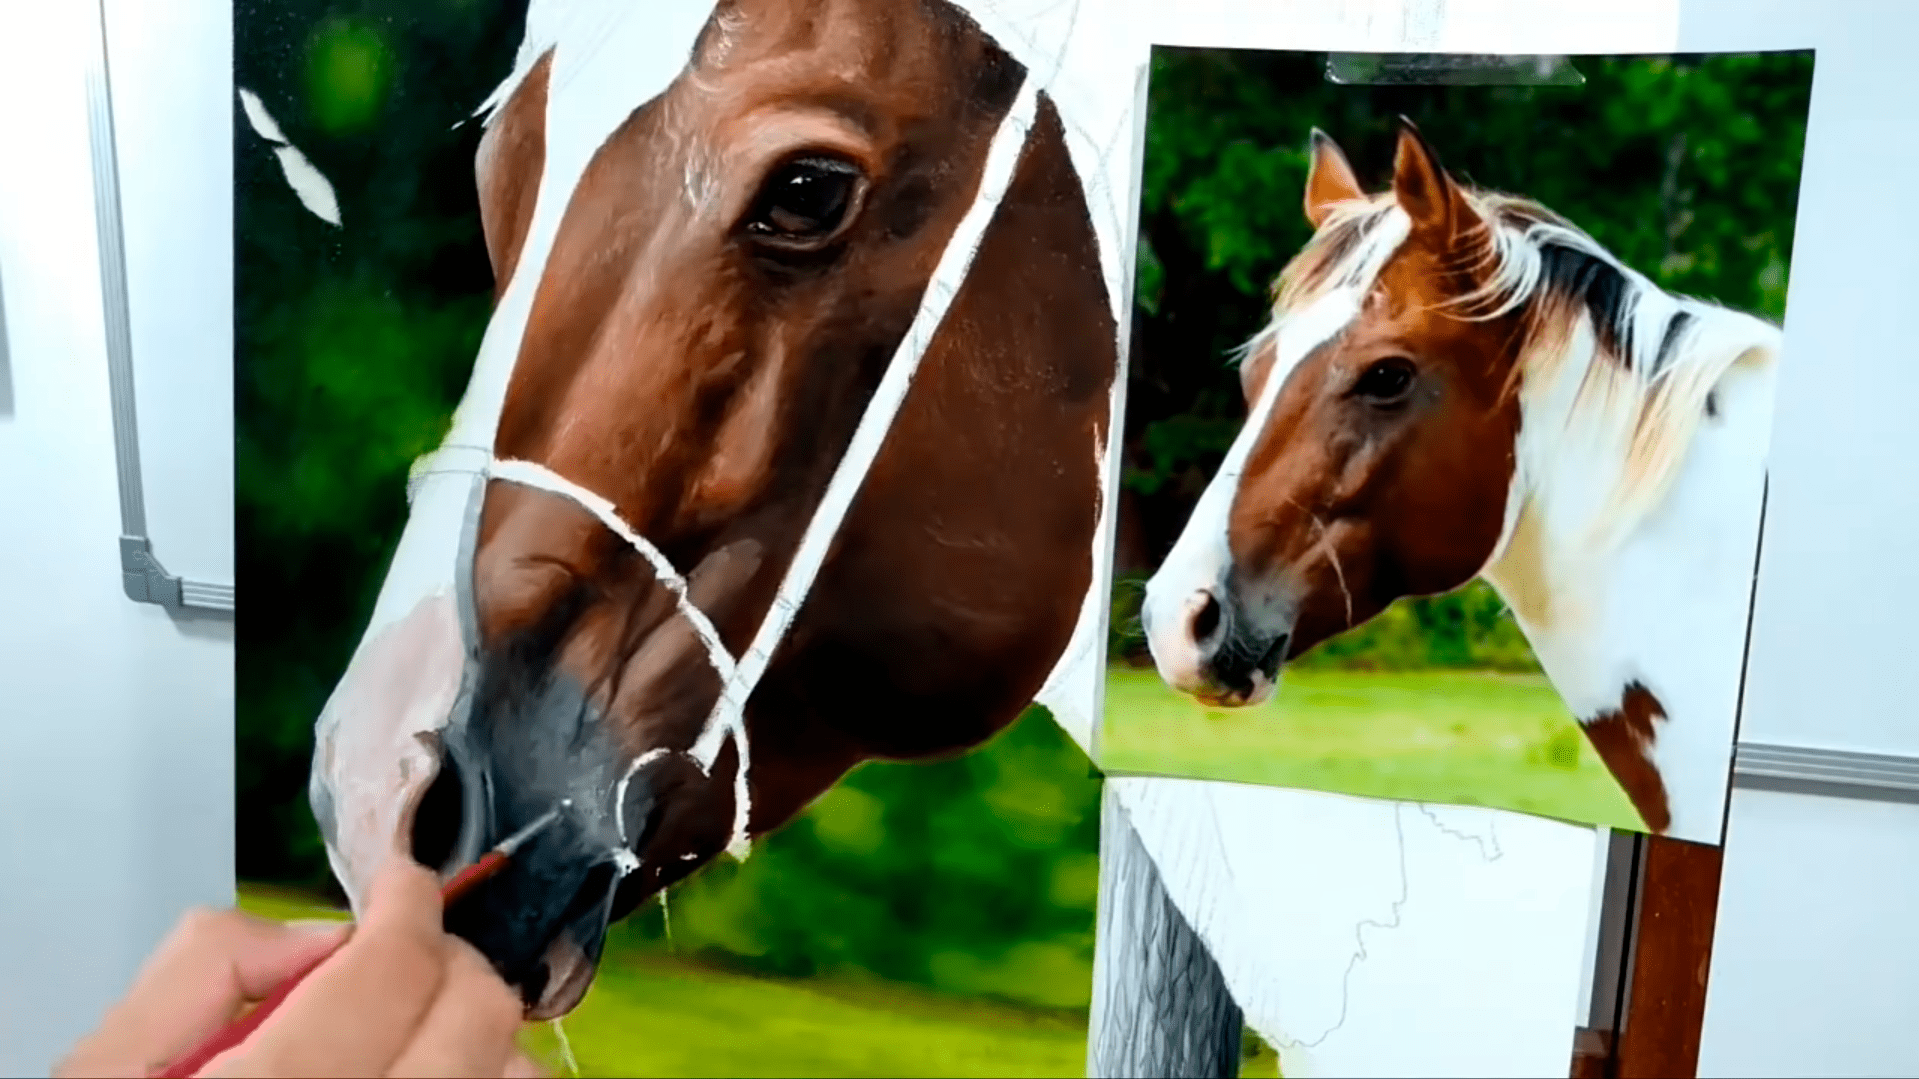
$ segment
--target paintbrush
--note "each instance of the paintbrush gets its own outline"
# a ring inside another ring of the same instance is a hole
[[[165,1070],[154,1074],[159,1079],[188,1079],[220,1054],[244,1042],[287,999],[303,980],[338,951],[333,951],[313,961],[282,982],[250,1011],[219,1030],[191,1052],[177,1060]],[[442,909],[448,907],[506,866],[515,852],[536,834],[557,820],[567,801],[556,807],[494,846],[476,861],[458,872],[441,887]]]

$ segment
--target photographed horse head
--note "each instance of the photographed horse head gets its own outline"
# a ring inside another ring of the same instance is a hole
[[[1485,563],[1501,530],[1519,418],[1511,376],[1518,348],[1517,311],[1495,319],[1461,319],[1448,305],[1481,286],[1487,266],[1483,221],[1416,131],[1402,129],[1390,194],[1368,198],[1332,140],[1315,132],[1305,212],[1320,231],[1283,274],[1273,323],[1250,344],[1241,372],[1246,399],[1254,405],[1275,381],[1273,399],[1252,439],[1223,515],[1193,519],[1172,556],[1149,584],[1151,639],[1160,668],[1171,684],[1216,704],[1252,704],[1270,695],[1281,662],[1372,616],[1400,596],[1445,591],[1470,580]],[[1356,273],[1371,277],[1355,316],[1291,367],[1277,363],[1288,317]]]
[[[1504,596],[1554,682],[1652,829],[1666,830],[1673,816],[1659,755],[1680,742],[1696,761],[1717,731],[1728,740],[1737,672],[1725,673],[1725,646],[1739,647],[1745,608],[1736,581],[1750,580],[1778,330],[1755,318],[1663,292],[1537,202],[1462,186],[1408,121],[1401,124],[1390,191],[1368,195],[1334,142],[1315,130],[1304,203],[1316,235],[1280,275],[1271,323],[1248,344],[1241,374],[1250,416],[1178,541],[1148,585],[1143,617],[1157,666],[1167,683],[1213,706],[1248,706],[1272,695],[1283,662],[1376,615],[1399,597],[1444,593],[1482,575]],[[1646,653],[1660,619],[1713,636],[1698,673]],[[1678,698],[1707,715],[1656,749]],[[1691,802],[1706,804],[1713,773],[1699,760]],[[1698,571],[1681,592],[1672,592],[1676,563]],[[1698,561],[1706,549],[1724,558],[1710,567]]]
[[[521,989],[534,1017],[567,1012],[589,986],[608,923],[745,838],[778,828],[862,759],[926,759],[975,746],[1012,721],[1032,699],[1075,630],[1089,585],[1117,343],[1094,230],[1054,105],[1020,96],[1029,72],[944,0],[726,0],[713,13],[678,78],[631,114],[596,152],[571,195],[543,265],[520,265],[542,173],[552,53],[535,65],[490,121],[478,165],[483,224],[501,293],[516,272],[539,275],[494,436],[492,471],[467,528],[457,616],[465,649],[459,672],[407,668],[368,643],[354,661],[450,716],[436,736],[431,784],[414,768],[400,838],[421,862],[450,872],[557,805],[563,815],[447,918]],[[781,588],[827,492],[883,379],[909,348],[918,362],[900,410],[863,450],[874,454],[849,506],[826,525],[827,551],[810,586],[789,597]],[[963,280],[934,281],[985,181],[989,151],[1021,99],[1031,117]],[[776,599],[792,608],[730,735],[714,725],[728,674],[743,667]],[[316,778],[314,803],[332,844],[344,820],[377,832],[387,821]],[[952,302],[922,341],[915,319],[940,289]],[[445,603],[408,617],[450,622]]]

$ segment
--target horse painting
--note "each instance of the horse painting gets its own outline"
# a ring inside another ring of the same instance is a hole
[[[1337,145],[1315,130],[1303,205],[1315,235],[1279,276],[1271,321],[1246,347],[1241,380],[1251,412],[1171,552],[1147,584],[1143,621],[1160,676],[1172,686],[1216,707],[1250,706],[1273,694],[1283,663],[1406,597],[1443,593],[1483,576],[1505,600],[1556,689],[1651,831],[1709,843],[1719,842],[1753,578],[1781,331],[1748,314],[1664,292],[1567,221],[1534,201],[1462,185],[1408,121],[1401,121],[1390,191],[1368,195]]]
[[[495,324],[440,465],[423,469],[411,530],[433,512],[460,523],[452,587],[377,617],[320,721],[311,795],[338,874],[355,895],[383,850],[398,847],[449,873],[556,805],[564,813],[500,874],[448,912],[448,925],[484,951],[541,1018],[568,1012],[589,988],[608,923],[727,850],[781,826],[861,760],[935,758],[982,743],[1034,701],[1089,605],[1117,363],[1115,320],[1097,238],[1057,107],[1026,66],[946,0],[723,0],[704,22],[682,71],[597,143],[536,259],[542,202],[552,197],[549,97],[561,93],[565,43],[540,55],[496,101],[476,162],[484,234],[498,284]],[[492,432],[465,421],[485,413],[485,350],[507,341]],[[516,301],[527,312],[517,338],[498,328]],[[404,540],[388,585],[418,564]],[[480,464],[444,465],[464,449]]]

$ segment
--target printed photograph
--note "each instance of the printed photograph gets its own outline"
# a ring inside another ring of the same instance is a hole
[[[347,916],[382,859],[399,850],[449,877],[501,848],[506,866],[448,909],[448,927],[477,945],[527,1002],[531,1049],[551,1074],[1084,1075],[1098,885],[1099,777],[1085,753],[1104,665],[1123,267],[1115,241],[1126,177],[1089,171],[1087,114],[1056,100],[1033,53],[1058,26],[1026,29],[988,4],[926,0],[597,2],[246,0],[235,8],[238,561],[238,868],[244,906],[277,916]],[[1250,1074],[1274,1061],[1250,1040]]]
[[[1149,77],[1109,670],[1095,756],[1105,772],[1206,778],[1419,802],[1486,806],[1718,844],[1739,710],[1813,59],[1812,53],[1498,59],[1498,77],[1458,78],[1399,59],[1275,51],[1154,47]]]

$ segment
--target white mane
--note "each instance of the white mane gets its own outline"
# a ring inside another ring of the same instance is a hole
[[[1589,235],[1536,202],[1499,193],[1467,190],[1464,197],[1480,220],[1467,244],[1469,267],[1484,283],[1447,303],[1455,317],[1481,322],[1520,313],[1527,333],[1512,377],[1529,425],[1551,415],[1583,433],[1590,451],[1610,455],[1616,466],[1605,500],[1592,506],[1595,534],[1587,538],[1602,546],[1629,532],[1664,496],[1700,423],[1713,407],[1712,390],[1737,363],[1768,363],[1778,354],[1779,330],[1764,321],[1708,302],[1668,293],[1610,253]],[[1409,233],[1406,215],[1389,193],[1340,205],[1279,278],[1272,321],[1241,350],[1248,356],[1269,342],[1283,316],[1335,288],[1370,285]]]

